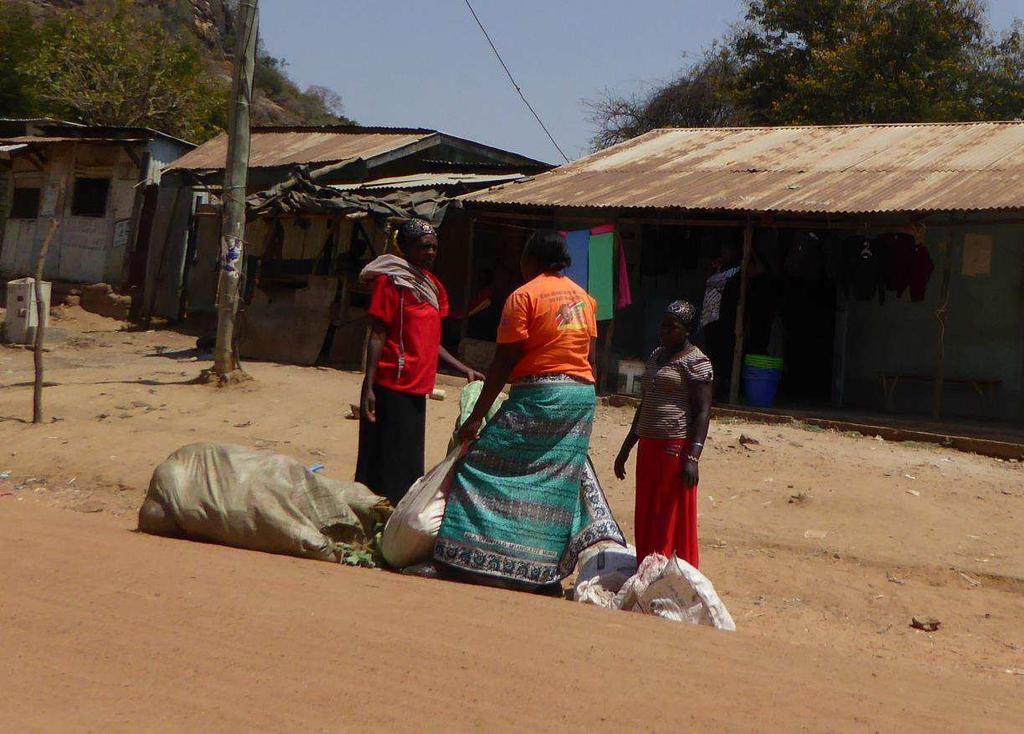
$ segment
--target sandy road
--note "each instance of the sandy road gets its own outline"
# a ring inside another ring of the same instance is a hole
[[[0,728],[7,730],[333,730],[474,730],[679,731],[688,726],[731,730],[897,731],[1020,731],[1024,724],[1024,705],[1017,682],[933,676],[868,656],[853,656],[737,633],[733,635],[548,599],[147,536],[131,532],[131,519],[67,512],[28,502],[7,502],[0,510],[0,688]]]

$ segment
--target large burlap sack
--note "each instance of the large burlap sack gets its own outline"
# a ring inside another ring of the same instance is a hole
[[[444,516],[448,495],[457,465],[468,449],[468,443],[453,448],[443,461],[414,483],[395,509],[384,528],[381,540],[381,552],[386,562],[394,568],[403,568],[428,561],[432,558],[434,547]]]
[[[651,554],[642,561],[635,575],[626,582],[616,597],[615,606],[619,609],[657,616],[671,620],[711,626],[721,630],[735,631],[736,627],[733,619],[717,594],[710,580],[691,565],[673,555],[670,559],[658,554]]]
[[[246,549],[339,562],[352,547],[371,547],[377,527],[386,521],[390,508],[386,501],[359,483],[342,481],[309,472],[301,463],[282,455],[232,445],[192,444],[177,450],[155,470],[139,516],[139,530],[153,534],[202,540]]]

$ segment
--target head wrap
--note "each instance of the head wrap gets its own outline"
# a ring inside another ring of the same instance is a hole
[[[666,307],[665,314],[678,320],[684,326],[688,328],[692,328],[695,322],[697,313],[695,307],[687,301],[683,300],[675,300]]]
[[[431,224],[422,219],[409,219],[402,224],[399,230],[400,242],[409,242],[428,235],[432,235],[436,236],[436,230]]]

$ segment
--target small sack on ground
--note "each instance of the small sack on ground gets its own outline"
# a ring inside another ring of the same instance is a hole
[[[658,554],[652,554],[642,561],[635,575],[624,584],[615,599],[615,606],[619,609],[657,616],[674,621],[705,625],[728,631],[735,631],[736,626],[724,604],[718,596],[710,580],[691,565],[673,555],[670,559]]]
[[[578,565],[578,572],[574,592],[574,598],[577,602],[591,604],[606,608],[615,608],[614,604],[616,595],[628,579],[636,573],[637,568],[636,549],[631,545],[625,547],[612,541],[602,541],[587,549],[581,553]]]
[[[467,450],[467,444],[453,448],[443,461],[414,483],[395,509],[385,526],[381,540],[381,551],[385,561],[391,566],[399,569],[430,561],[433,555],[434,545],[442,523],[449,493],[456,466]]]
[[[176,451],[156,468],[139,514],[138,530],[152,534],[202,540],[246,549],[337,562],[371,565],[375,547],[375,535],[388,517],[391,505],[361,484],[338,480],[307,470],[300,462],[285,456],[238,446],[203,443],[188,445]]]

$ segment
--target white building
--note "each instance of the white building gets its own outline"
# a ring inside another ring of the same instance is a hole
[[[161,172],[166,165],[192,149],[194,145],[148,128],[101,127],[41,119],[37,120],[0,120],[0,273],[6,279],[33,274],[39,250],[54,219],[60,224],[47,256],[44,273],[46,279],[82,283],[105,282],[123,288],[143,285],[149,232]]]

